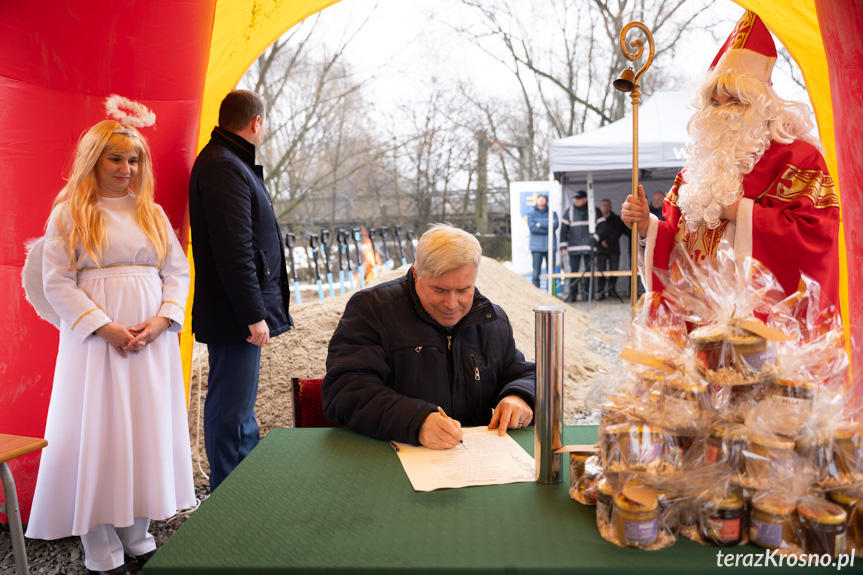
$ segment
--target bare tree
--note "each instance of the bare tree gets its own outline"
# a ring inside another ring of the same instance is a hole
[[[265,180],[280,221],[307,219],[310,214],[319,221],[325,213],[333,223],[337,219],[341,196],[340,184],[348,181],[358,172],[371,166],[387,153],[389,145],[373,140],[362,89],[371,79],[360,82],[354,78],[350,67],[344,60],[344,54],[353,36],[359,29],[346,33],[334,49],[327,51],[323,46],[315,18],[303,22],[273,44],[262,54],[241,81],[241,85],[253,90],[262,96],[268,111],[267,135],[261,150],[261,160],[265,167]],[[319,203],[324,196],[329,204],[325,211]],[[308,202],[307,209],[300,209]]]
[[[628,21],[639,20],[647,24],[656,39],[656,54],[651,75],[644,79],[643,91],[648,94],[675,79],[670,58],[688,32],[695,29],[697,19],[713,4],[713,0],[551,0],[549,7],[554,26],[552,37],[537,38],[535,31],[537,19],[528,20],[524,18],[525,5],[509,0],[461,0],[482,17],[482,26],[461,30],[468,38],[488,52],[506,55],[497,57],[500,62],[506,59],[513,63],[510,68],[524,87],[523,67],[533,73],[546,121],[557,138],[582,132],[588,126],[605,124],[622,117],[625,109],[623,96],[612,88],[612,81],[627,63],[618,45],[619,32]],[[534,116],[532,106],[526,106],[527,115]]]

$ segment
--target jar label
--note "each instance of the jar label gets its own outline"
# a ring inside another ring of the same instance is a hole
[[[740,518],[730,519],[725,519],[714,517],[708,517],[708,523],[709,531],[713,539],[720,541],[734,541],[740,539]]]
[[[707,444],[705,447],[705,459],[708,464],[714,464],[718,462],[719,453],[719,449],[716,445]]]
[[[772,348],[768,348],[768,349],[759,353],[739,356],[743,363],[743,366],[747,367],[750,371],[756,372],[761,371],[764,365],[775,365],[775,356]]]
[[[843,530],[843,532],[836,535],[835,540],[835,546],[833,550],[833,558],[837,557],[846,551],[846,534]]]
[[[624,521],[624,536],[627,543],[635,544],[640,543],[651,543],[657,538],[658,518],[656,517],[648,521],[639,522],[629,521]]]
[[[648,464],[661,459],[662,456],[663,446],[661,442],[641,443],[631,440],[630,439],[629,452],[630,463],[636,463]]]
[[[774,547],[781,547],[782,541],[782,524],[776,524],[760,520],[753,516],[751,519],[751,539],[756,542],[765,546]]]
[[[804,398],[784,397],[784,396],[780,398],[780,406],[790,408],[796,411],[807,411],[811,410],[813,401],[812,398]]]

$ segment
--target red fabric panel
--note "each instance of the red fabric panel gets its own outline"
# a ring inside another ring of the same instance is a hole
[[[0,432],[37,437],[43,437],[57,348],[57,330],[37,317],[23,296],[20,277],[26,239],[42,235],[53,199],[65,181],[79,135],[93,124],[105,118],[103,101],[112,92],[139,101],[152,108],[158,117],[156,127],[141,130],[150,142],[156,173],[156,200],[164,206],[176,229],[185,227],[188,177],[197,149],[198,126],[216,0],[141,2],[115,2],[111,0],[68,0],[49,4],[34,2],[0,2],[0,191],[2,195],[0,255],[0,314],[3,318],[0,328]],[[24,523],[28,520],[39,455],[35,454],[9,462],[16,481]]]
[[[847,252],[848,289],[850,313],[847,321],[850,326],[852,342],[852,363],[858,373],[863,369],[863,224],[863,140],[860,136],[863,131],[863,109],[860,98],[863,91],[863,42],[860,37],[863,26],[863,5],[857,0],[815,0],[816,7],[828,62],[834,117],[834,126],[838,171],[838,178]]]

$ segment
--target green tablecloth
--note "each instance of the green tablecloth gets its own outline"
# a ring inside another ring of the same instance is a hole
[[[145,575],[205,573],[435,573],[439,574],[530,573],[678,573],[727,572],[738,569],[717,566],[717,548],[701,546],[681,537],[672,548],[651,552],[617,547],[601,538],[596,528],[594,507],[584,507],[569,498],[568,458],[563,483],[553,486],[527,483],[420,492],[414,492],[397,457],[388,444],[341,429],[274,429],[146,565]],[[565,443],[591,443],[597,440],[597,427],[566,427]],[[529,452],[533,454],[533,428],[515,431],[511,435]],[[763,555],[763,549],[748,545],[721,553]],[[784,568],[795,573],[836,572],[835,568]],[[856,558],[856,565],[841,572],[862,572],[863,560]]]

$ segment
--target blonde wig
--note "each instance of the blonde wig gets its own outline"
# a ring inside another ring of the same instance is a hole
[[[98,160],[104,153],[124,153],[133,148],[138,156],[138,171],[130,186],[130,191],[135,197],[139,222],[147,236],[154,245],[157,252],[160,265],[164,263],[171,242],[170,231],[159,209],[154,202],[154,179],[149,147],[142,135],[133,127],[111,120],[106,120],[96,124],[83,134],[78,143],[70,176],[67,182],[54,201],[53,207],[61,206],[56,224],[64,239],[70,260],[74,265],[77,260],[75,253],[76,247],[82,247],[96,264],[102,266],[101,257],[107,247],[107,240],[102,217],[100,195],[95,171]]]

